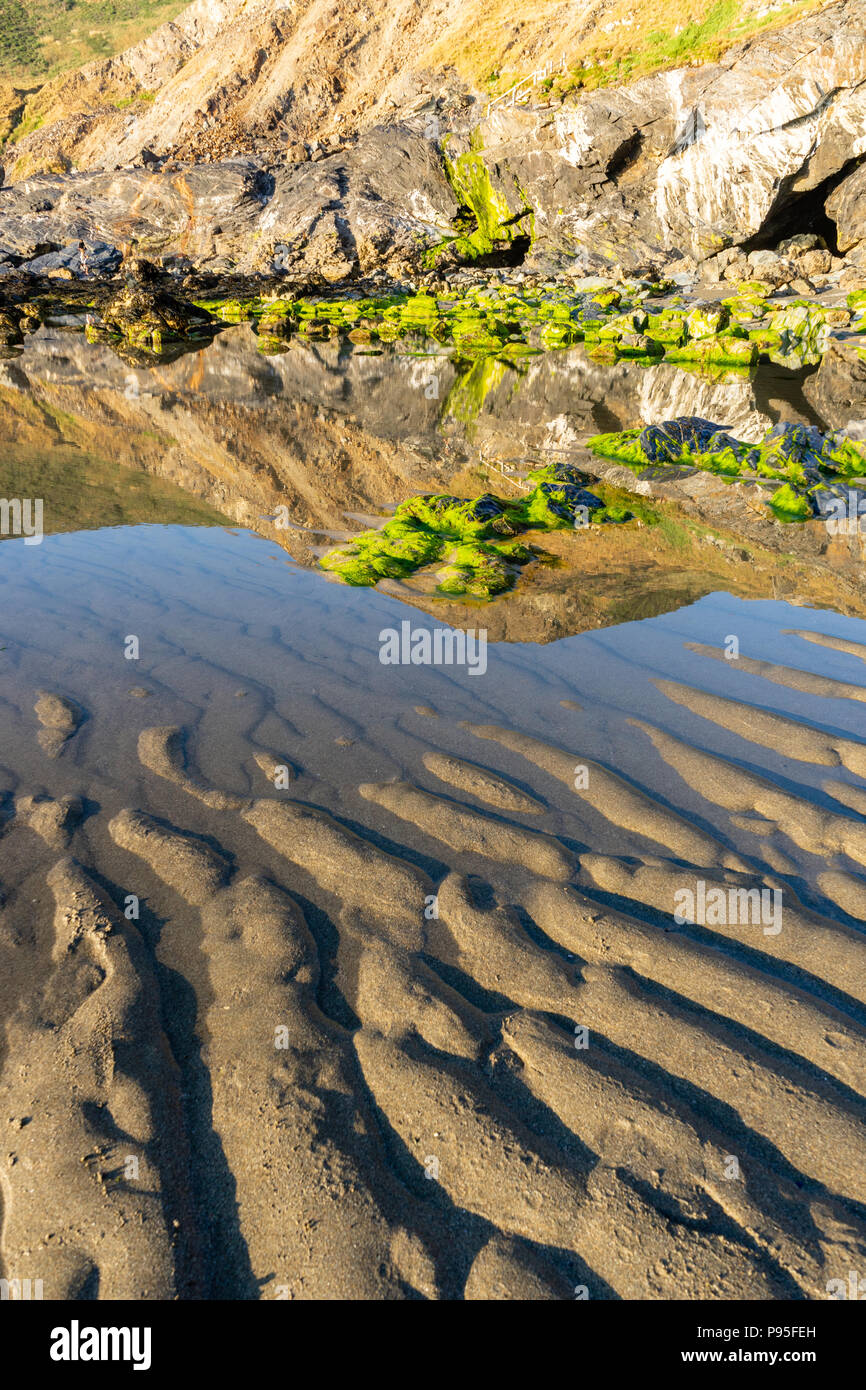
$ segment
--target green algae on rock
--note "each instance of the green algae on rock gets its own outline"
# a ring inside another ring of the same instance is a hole
[[[441,559],[447,563],[437,576],[439,594],[486,599],[508,590],[515,581],[517,568],[533,559],[533,549],[517,538],[521,532],[578,529],[586,525],[629,520],[630,513],[622,508],[610,508],[585,486],[589,477],[572,467],[548,465],[528,473],[528,493],[518,500],[504,500],[489,493],[470,499],[435,493],[415,496],[398,505],[393,517],[380,530],[364,531],[347,544],[332,549],[320,561],[321,566],[353,586],[373,586],[382,578],[403,578]]]
[[[656,309],[651,302],[661,287],[634,281],[582,289],[564,282],[532,286],[496,282],[449,290],[447,296],[429,289],[379,296],[357,293],[355,297],[201,301],[197,305],[227,323],[250,319],[261,338],[274,345],[296,334],[305,342],[337,337],[363,347],[400,341],[420,347],[431,340],[447,348],[455,359],[470,362],[492,358],[507,363],[527,354],[571,347],[583,341],[589,354],[602,360],[637,359],[649,365],[660,360],[711,367],[748,369],[763,360],[794,368],[819,362],[833,329],[853,327],[856,332],[866,328],[863,301],[852,294],[847,308],[802,300],[774,304],[765,297],[770,287],[759,281],[742,283],[735,294],[719,303],[673,303]]]
[[[477,131],[472,147],[452,160],[443,149],[443,158],[445,173],[457,199],[460,210],[454,224],[454,234],[444,238],[424,254],[424,263],[430,269],[446,259],[464,263],[472,263],[482,257],[508,252],[519,240],[531,245],[534,235],[534,210],[526,197],[521,195],[522,206],[514,212],[503,194],[494,189],[489,171],[481,154]]]
[[[588,447],[598,456],[616,459],[640,473],[647,469],[686,467],[715,473],[731,481],[744,480],[768,485],[767,504],[779,520],[806,520],[824,512],[840,483],[866,475],[866,445],[836,432],[824,434],[815,427],[781,422],[773,426],[756,446],[735,438],[723,427],[699,417],[681,417],[624,431],[596,435],[588,440]]]
[[[121,336],[133,345],[159,355],[165,342],[184,340],[208,325],[209,318],[206,312],[188,306],[170,293],[145,281],[141,283],[129,283],[116,292],[102,299],[98,306],[102,326],[88,325],[86,336],[94,341],[103,336]]]

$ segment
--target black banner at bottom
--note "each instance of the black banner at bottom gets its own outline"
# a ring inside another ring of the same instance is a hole
[[[323,1374],[332,1376],[342,1356],[355,1373],[369,1364],[372,1330],[438,1338],[415,1344],[423,1379],[440,1370],[453,1376],[473,1332],[472,1314],[462,1310],[454,1324],[451,1304],[438,1311],[354,1303],[273,1302],[271,1308],[255,1302],[145,1303],[50,1303],[22,1297],[0,1300],[0,1333],[6,1346],[24,1353],[28,1371],[49,1383],[63,1384],[70,1376],[89,1380],[103,1371],[163,1377],[217,1372],[221,1375],[266,1373],[278,1367],[292,1375],[294,1355],[317,1346],[324,1350]],[[513,1371],[515,1345],[550,1371],[550,1353],[566,1354],[569,1338],[580,1368],[601,1363],[608,1374],[663,1374],[677,1366],[700,1377],[705,1370],[762,1366],[767,1372],[802,1367],[827,1375],[857,1363],[864,1325],[858,1309],[841,1305],[862,1300],[858,1289],[855,1298],[841,1295],[826,1302],[656,1303],[576,1300],[546,1307],[524,1304],[519,1325],[509,1321],[495,1338],[475,1343],[478,1368],[486,1374]],[[502,1315],[501,1306],[492,1303],[480,1314],[483,1324]],[[408,1374],[405,1343],[394,1342],[402,1366],[401,1375]],[[310,1341],[321,1325],[326,1341]]]

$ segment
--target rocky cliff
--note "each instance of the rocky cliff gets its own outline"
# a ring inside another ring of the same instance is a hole
[[[627,272],[660,265],[687,271],[734,246],[770,245],[793,233],[813,230],[855,263],[866,264],[862,192],[866,148],[866,0],[839,0],[730,47],[717,62],[654,72],[634,82],[544,95],[536,86],[525,104],[493,104],[454,70],[424,68],[422,59],[459,13],[452,0],[423,8],[398,0],[363,15],[318,1],[286,5],[278,0],[200,0],[137,48],[51,85],[28,111],[40,127],[6,148],[7,185],[0,196],[0,257],[11,267],[80,240],[188,258],[195,267],[279,275],[296,272],[332,284],[381,269],[393,276],[491,257],[580,273],[621,265]]]
[[[527,190],[534,210],[537,245],[588,259],[640,260],[689,256],[702,260],[729,246],[819,228],[838,240],[840,250],[862,254],[864,172],[858,167],[866,149],[866,7],[861,0],[845,0],[762,38],[735,47],[714,65],[682,68],[564,102],[560,110],[528,113],[503,106],[481,121],[470,139],[491,172],[492,191],[519,214]]]

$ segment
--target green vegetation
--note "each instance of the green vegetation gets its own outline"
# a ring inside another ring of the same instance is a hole
[[[5,72],[13,71],[35,73],[44,70],[45,64],[39,47],[39,34],[33,22],[33,17],[19,0],[0,0],[0,71]]]
[[[445,253],[468,264],[480,257],[507,251],[517,237],[532,237],[534,229],[534,212],[528,200],[519,189],[515,189],[522,205],[513,212],[505,196],[493,188],[489,171],[483,158],[477,132],[473,132],[472,148],[453,160],[443,151],[445,171],[462,211],[456,222],[456,233],[428,251],[425,258],[428,268],[434,267]]]
[[[185,7],[184,0],[0,0],[0,76],[22,86],[31,86],[95,59],[110,56],[137,42],[163,23],[176,17]]]
[[[383,577],[403,579],[424,567],[445,560],[445,565],[438,573],[437,593],[486,600],[513,587],[518,569],[539,553],[519,538],[525,532],[579,529],[592,524],[627,521],[632,514],[622,506],[606,505],[602,497],[585,486],[590,480],[576,468],[548,465],[530,472],[527,479],[528,493],[518,501],[507,501],[488,493],[473,499],[431,494],[413,497],[402,503],[382,529],[363,532],[347,544],[329,551],[319,564],[353,586],[373,586]]]
[[[124,110],[140,102],[151,102],[155,100],[156,92],[143,90],[133,95],[111,101],[110,104],[118,110]]]
[[[720,38],[729,34],[737,22],[740,11],[738,0],[717,0],[702,20],[690,21],[677,31],[670,32],[664,29],[654,30],[648,35],[649,67],[677,66],[696,58],[703,57],[710,51],[717,55]],[[628,60],[623,60],[624,67]]]
[[[768,486],[767,504],[780,521],[806,520],[819,513],[815,495],[866,474],[866,446],[837,432],[822,434],[816,427],[785,423],[774,425],[756,446],[739,440],[712,422],[695,417],[682,417],[655,425],[647,425],[620,432],[601,434],[588,439],[588,447],[599,456],[616,459],[639,473],[645,469],[684,466],[714,473],[729,481],[744,480]]]
[[[773,9],[763,0],[645,0],[638,6],[631,0],[606,0],[603,6],[576,6],[569,0],[545,0],[545,4],[515,4],[515,0],[485,0],[484,4],[467,4],[421,57],[424,66],[434,69],[449,65],[493,95],[502,94],[548,61],[553,64],[553,91],[566,91],[624,80],[668,67],[717,60],[728,48],[764,30],[780,27],[822,6],[828,0],[793,0]],[[563,75],[560,64],[564,55],[568,70]]]
[[[797,0],[769,14],[744,4],[742,0],[712,0],[709,5],[681,3],[677,0],[663,0],[630,11],[634,18],[619,21],[622,37],[612,43],[607,35],[593,35],[582,48],[581,65],[553,82],[551,90],[561,98],[579,89],[591,89],[632,80],[660,70],[693,64],[717,62],[726,50],[763,30],[782,25],[817,7],[821,0]],[[651,27],[654,16],[665,21],[664,27]],[[704,16],[694,13],[704,8]]]
[[[591,354],[607,361],[633,357],[648,365],[661,359],[711,368],[748,368],[764,360],[791,367],[815,364],[821,359],[831,328],[849,326],[856,313],[861,315],[854,327],[866,327],[865,303],[859,299],[848,308],[830,308],[803,299],[777,306],[764,298],[770,287],[753,281],[720,304],[653,308],[652,299],[672,288],[667,284],[631,283],[579,291],[557,283],[530,289],[501,282],[438,296],[429,292],[349,299],[249,300],[199,300],[198,305],[226,322],[252,321],[263,352],[282,351],[293,333],[307,342],[347,336],[352,342],[372,346],[399,340],[422,351],[432,342],[450,348],[456,360],[496,359],[507,364],[532,353],[584,343]],[[459,419],[469,415],[493,383],[493,370],[466,381],[467,394],[454,402]]]
[[[12,145],[34,132],[42,126],[44,118],[41,114],[32,113],[25,116],[15,128],[8,134],[8,143]]]

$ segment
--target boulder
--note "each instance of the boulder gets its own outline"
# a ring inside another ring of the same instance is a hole
[[[815,233],[801,233],[780,242],[777,248],[777,253],[784,257],[797,257],[806,252],[816,249],[824,249],[824,241]]]
[[[798,271],[808,277],[830,273],[833,257],[829,251],[820,249],[814,249],[805,252],[798,257],[796,263]]]
[[[733,283],[745,282],[753,278],[755,272],[747,258],[742,257],[730,262],[723,271],[724,279]]]
[[[769,250],[757,250],[748,255],[748,264],[751,275],[764,281],[773,287],[777,288],[788,283],[796,273],[790,261],[779,256],[776,252]]]
[[[66,270],[75,278],[84,278],[89,275],[107,278],[116,272],[122,262],[122,253],[116,246],[100,241],[83,241],[83,251],[79,242],[70,243],[58,250],[44,254],[23,262],[24,268],[34,274],[50,276]]]
[[[834,428],[847,430],[853,422],[866,422],[866,362],[855,340],[837,340],[831,339],[816,372],[807,378],[802,389],[808,401],[828,425]]]

